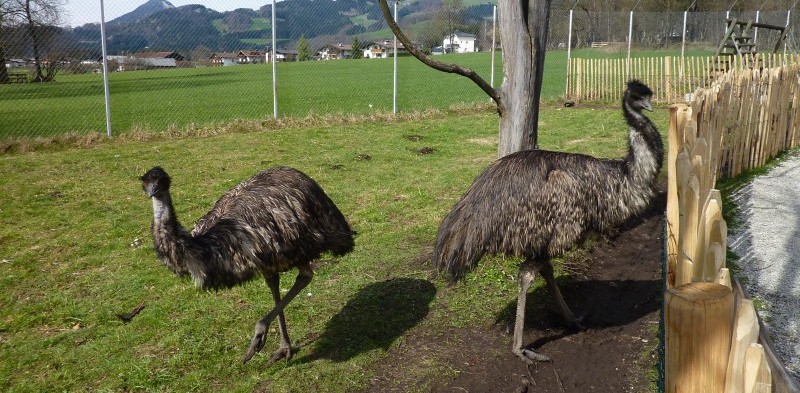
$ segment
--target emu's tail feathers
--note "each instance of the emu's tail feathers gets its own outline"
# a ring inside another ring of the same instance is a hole
[[[453,208],[440,225],[437,235],[433,256],[434,267],[440,272],[448,272],[451,281],[456,281],[460,279],[477,264],[485,252],[479,229],[474,227],[472,220],[463,215],[467,214],[460,204]]]

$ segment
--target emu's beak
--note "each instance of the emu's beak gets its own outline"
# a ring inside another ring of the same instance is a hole
[[[644,103],[643,109],[647,110],[651,112],[653,111],[652,106],[650,102],[650,100],[643,100],[643,105]]]
[[[157,194],[159,190],[157,188],[155,184],[148,184],[144,186],[143,185],[143,189],[146,194],[151,198]]]

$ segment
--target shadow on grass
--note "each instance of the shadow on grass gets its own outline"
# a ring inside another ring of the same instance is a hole
[[[308,362],[320,359],[328,359],[338,362],[345,361],[361,353],[378,348],[386,350],[400,336],[423,320],[429,312],[429,306],[436,293],[435,287],[430,281],[408,278],[396,278],[368,285],[347,302],[340,312],[333,316],[316,342],[312,351],[302,362]]]
[[[661,306],[661,294],[662,282],[658,280],[587,280],[559,282],[559,286],[567,304],[585,327],[590,330],[608,328],[628,325],[658,310]],[[536,334],[539,338],[532,344],[535,349],[548,343],[578,332],[568,328],[557,305],[546,287],[542,285],[528,293],[526,302],[525,327],[526,332],[534,330],[547,332],[548,336],[541,337],[541,333]],[[513,332],[516,309],[516,299],[497,314],[495,322]]]

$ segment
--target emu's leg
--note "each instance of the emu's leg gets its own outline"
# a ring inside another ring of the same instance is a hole
[[[531,350],[523,348],[522,342],[523,338],[524,324],[527,293],[534,278],[536,269],[534,262],[530,260],[527,260],[520,265],[518,276],[520,286],[520,290],[518,295],[514,334],[512,352],[528,364],[533,364],[533,361],[550,361],[548,357]]]
[[[288,334],[288,331],[286,325],[284,313],[280,312],[278,315],[278,319],[281,337],[281,341],[279,349],[275,352],[269,362],[272,363],[285,357],[287,361],[291,359],[293,355],[291,344]],[[281,299],[279,287],[279,274],[275,273],[271,273],[265,276],[266,282],[271,291],[274,302],[277,306]]]
[[[265,343],[265,335],[271,322],[276,318],[296,295],[311,282],[314,273],[309,264],[298,267],[299,272],[294,284],[287,293],[275,306],[272,310],[268,313],[256,324],[254,336],[250,346],[243,360],[244,363],[250,360],[255,353],[261,351]]]
[[[585,330],[585,327],[582,326],[579,321],[574,315],[564,300],[554,277],[553,267],[550,261],[546,259],[539,267],[539,271],[543,276],[550,292],[557,302],[566,321],[573,328],[580,330]]]

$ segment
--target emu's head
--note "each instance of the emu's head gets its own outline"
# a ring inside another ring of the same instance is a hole
[[[635,111],[640,113],[644,110],[653,111],[650,101],[653,93],[650,88],[646,85],[638,80],[635,79],[628,82],[624,97],[625,104]]]
[[[142,176],[141,177],[143,191],[150,197],[160,197],[169,191],[170,183],[170,177],[161,167],[157,166],[151,169]]]

